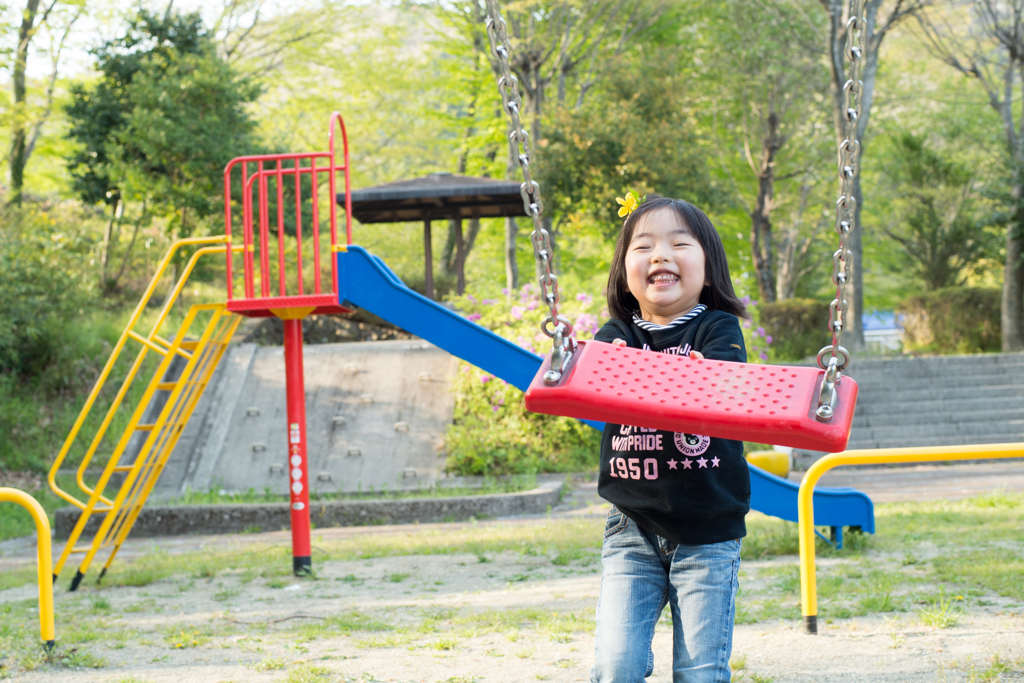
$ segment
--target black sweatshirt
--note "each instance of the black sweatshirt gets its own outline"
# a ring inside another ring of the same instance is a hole
[[[643,528],[673,542],[690,545],[714,543],[737,539],[746,535],[744,518],[749,510],[750,494],[749,470],[743,456],[743,442],[734,440],[618,425],[608,423],[603,432],[598,493]],[[736,317],[729,313],[707,310],[688,322],[663,330],[646,331],[634,323],[612,318],[598,332],[594,339],[607,342],[622,338],[630,347],[683,355],[694,349],[709,359],[742,362],[747,361],[742,333]]]

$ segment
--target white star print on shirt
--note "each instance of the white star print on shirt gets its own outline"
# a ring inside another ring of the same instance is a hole
[[[677,467],[678,461],[673,460],[675,459],[671,459],[666,463],[668,464],[670,469],[677,469]]]
[[[683,460],[682,463],[684,467],[684,469],[692,469],[691,464],[692,466],[692,462],[689,458]]]
[[[697,461],[699,465],[700,468],[706,468],[707,464],[707,460],[703,458],[699,458]]]
[[[720,458],[715,457],[711,460],[713,468],[714,467],[718,467],[720,462]]]

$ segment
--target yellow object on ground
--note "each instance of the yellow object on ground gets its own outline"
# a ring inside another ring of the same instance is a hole
[[[806,633],[817,634],[817,604],[813,506],[813,490],[819,479],[832,468],[846,465],[882,464],[899,463],[1024,457],[1024,443],[1005,444],[853,450],[824,456],[812,465],[801,482],[798,495],[798,519],[802,610]]]
[[[48,518],[42,506],[30,495],[17,489],[0,487],[0,502],[12,502],[20,505],[32,515],[36,526],[38,539],[37,544],[38,567],[39,603],[41,634],[45,649],[52,650],[55,638],[53,595],[52,557],[51,550],[51,532]]]
[[[745,456],[748,462],[779,477],[786,478],[791,468],[791,458],[789,454],[781,451],[755,451],[749,453]]]

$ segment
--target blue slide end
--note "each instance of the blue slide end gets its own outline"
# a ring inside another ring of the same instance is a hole
[[[851,488],[832,488],[816,487],[813,498],[815,526],[828,526],[832,527],[855,526],[867,533],[875,533],[873,503],[868,495]],[[797,501],[799,485],[748,463],[751,481],[751,505],[753,509],[768,515],[794,522],[798,521]]]
[[[501,337],[407,287],[381,259],[360,246],[350,245],[347,250],[336,254],[339,277],[339,302],[343,305],[362,308],[525,391],[542,363],[542,358]],[[865,532],[874,533],[873,503],[867,495],[849,488],[817,488],[814,495],[815,526],[858,526]],[[771,474],[751,465],[751,507],[763,513],[791,521],[797,521],[797,484]],[[603,423],[584,420],[588,425],[603,431]]]

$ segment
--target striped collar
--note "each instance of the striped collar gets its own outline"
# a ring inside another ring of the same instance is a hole
[[[680,326],[688,322],[707,310],[707,306],[699,304],[687,313],[677,318],[667,325],[661,325],[647,321],[642,318],[636,313],[633,314],[633,322],[639,327],[650,332],[666,330]]]

